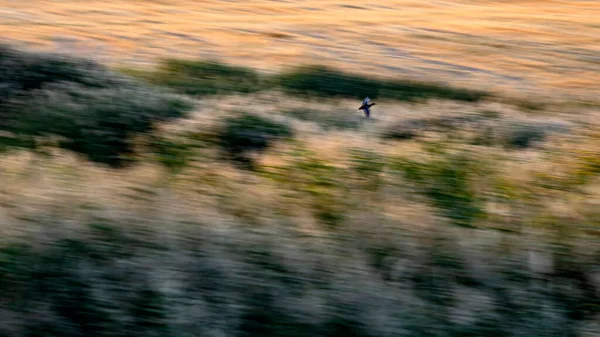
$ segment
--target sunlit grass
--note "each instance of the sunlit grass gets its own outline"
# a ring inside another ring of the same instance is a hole
[[[387,87],[387,82],[333,71],[309,81],[287,78],[309,93],[323,92],[317,100],[288,90],[238,90],[253,73],[223,65],[186,63],[166,77],[185,75],[168,89],[127,78],[125,88],[106,85],[101,76],[82,79],[78,68],[67,61],[64,74],[34,67],[30,74],[68,82],[93,81],[82,88],[52,86],[48,96],[54,104],[22,108],[36,92],[24,85],[9,95],[10,114],[4,115],[2,147],[8,150],[0,158],[0,314],[0,334],[44,336],[127,335],[185,336],[208,335],[279,336],[556,336],[598,333],[600,232],[597,209],[600,202],[597,117],[592,107],[550,108],[543,106],[534,114],[512,104],[489,100],[455,99],[456,89],[423,86]],[[53,136],[68,136],[85,149],[115,145],[108,129],[128,144],[130,165],[110,168],[70,150]],[[353,93],[372,87],[379,100],[369,121],[355,110],[363,97]],[[172,88],[191,95],[186,98],[165,94]],[[160,104],[162,97],[178,97],[172,104]],[[22,123],[20,112],[27,112],[30,123]],[[333,76],[337,85],[322,87]],[[37,138],[15,138],[19,133]],[[73,101],[56,99],[73,96]]]
[[[98,1],[86,4],[76,1],[56,1],[8,2],[0,23],[5,36],[12,41],[20,41],[32,47],[92,57],[116,65],[148,67],[165,58],[205,59],[214,57],[233,63],[270,72],[298,64],[317,63],[367,76],[380,75],[394,79],[409,74],[413,78],[464,84],[468,88],[500,91],[554,99],[567,94],[574,98],[597,98],[598,91],[595,85],[598,74],[596,51],[598,26],[595,17],[599,5],[594,1],[512,2],[457,0],[450,5],[443,3],[425,3],[415,0],[388,0],[383,5],[367,6],[359,0],[309,0],[298,2],[267,2],[260,0],[245,1],[243,10],[235,1],[212,1],[199,6],[193,1],[177,0],[173,1],[130,1],[124,4],[111,1]]]

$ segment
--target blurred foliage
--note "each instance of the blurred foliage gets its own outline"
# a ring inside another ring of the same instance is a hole
[[[344,173],[331,162],[304,148],[298,147],[287,154],[285,165],[264,167],[262,169],[265,175],[292,193],[290,196],[292,201],[297,200],[308,200],[314,217],[329,228],[334,229],[343,223],[348,205],[344,197],[347,186],[344,180]]]
[[[304,66],[289,71],[278,76],[277,81],[278,85],[290,93],[323,96],[338,96],[359,99],[366,97],[377,98],[379,95],[379,89],[376,81],[362,77],[342,73],[324,66]]]
[[[182,93],[197,96],[215,94],[248,93],[257,91],[265,88],[266,84],[259,74],[250,69],[246,68],[227,65],[214,61],[201,61],[169,59],[164,61],[157,71],[151,72],[128,72],[131,74],[145,79],[153,83],[170,87]]]
[[[232,160],[253,166],[252,158],[248,154],[254,152],[260,153],[270,146],[276,139],[293,137],[293,130],[287,125],[264,118],[257,115],[242,112],[234,116],[223,119],[223,124],[218,134],[220,145],[229,155]]]
[[[418,190],[431,200],[434,206],[444,211],[445,215],[456,225],[465,226],[473,226],[475,219],[485,216],[485,212],[474,183],[475,179],[484,169],[481,162],[477,161],[466,153],[447,153],[442,149],[434,151],[438,152],[436,157],[428,160],[420,161],[403,158],[394,160],[394,168],[401,171],[408,181],[414,182],[418,186]]]
[[[0,130],[11,132],[19,138],[54,136],[60,138],[61,146],[85,155],[91,160],[117,167],[124,163],[124,155],[133,152],[131,138],[135,134],[142,134],[150,131],[154,122],[180,117],[191,108],[190,104],[182,99],[114,73],[99,65],[87,61],[73,60],[57,56],[27,53],[3,47],[0,50],[0,86],[2,90],[0,102],[1,115]]]
[[[535,176],[535,180],[538,185],[546,189],[562,191],[575,191],[582,188],[592,180],[600,175],[600,152],[593,150],[578,150],[570,153],[568,159],[564,158],[557,158],[557,160],[565,159],[569,164],[560,171],[551,172],[536,172]]]
[[[503,140],[504,145],[508,147],[517,148],[526,148],[530,146],[533,142],[538,141],[542,141],[546,136],[545,125],[537,124],[518,123],[514,123],[508,126],[507,134]]]
[[[512,121],[504,121],[493,123],[483,123],[475,132],[472,142],[474,145],[489,146],[501,146],[510,149],[515,149],[520,150],[530,148],[535,144],[544,141],[550,134],[558,131],[550,125],[544,123],[534,122]]]
[[[408,140],[423,136],[427,132],[436,132],[440,134],[445,134],[447,138],[460,138],[460,131],[469,127],[477,126],[480,121],[486,117],[479,115],[464,114],[464,115],[409,118],[395,123],[385,129],[381,134],[382,139],[401,140]]]
[[[355,148],[350,150],[351,163],[350,167],[362,184],[359,188],[369,191],[377,191],[383,184],[383,171],[386,165],[386,158],[380,154],[373,151]]]
[[[36,142],[34,138],[30,136],[29,137],[25,136],[9,135],[4,136],[0,136],[0,153],[5,152],[12,150],[19,149],[36,149]]]
[[[280,88],[288,93],[293,94],[327,97],[332,96],[362,99],[366,96],[373,98],[384,97],[390,99],[410,101],[433,98],[447,99],[462,101],[478,101],[490,95],[480,91],[456,88],[441,84],[420,83],[415,81],[390,80],[374,79],[358,75],[341,72],[325,66],[300,66],[277,75],[262,75],[248,68],[223,64],[215,61],[169,59],[162,62],[158,70],[152,71],[125,69],[124,72],[157,84],[168,86],[182,93],[193,95],[224,94],[233,93],[246,93],[275,88]]]
[[[178,173],[183,169],[190,164],[191,158],[194,154],[194,146],[179,139],[173,140],[162,137],[152,137],[149,145],[150,150],[158,161],[173,173]]]
[[[332,96],[362,99],[366,96],[373,98],[384,97],[389,99],[404,100],[408,101],[421,99],[436,98],[464,101],[477,101],[486,97],[487,93],[464,89],[454,88],[448,86],[410,81],[378,80],[342,72],[323,66],[313,66],[309,65],[299,67],[276,76],[276,84],[288,92],[294,94],[301,94],[321,96]]]
[[[522,157],[510,162],[525,177],[500,170],[514,151],[504,151],[505,159],[466,143],[459,132],[469,132],[479,145],[526,148],[555,131],[546,124],[503,120],[497,112],[486,110],[477,113],[409,119],[390,125],[374,137],[354,118],[335,111],[305,109],[284,111],[283,116],[314,122],[326,130],[354,130],[352,142],[342,138],[309,138],[267,114],[241,112],[199,127],[187,123],[155,131],[153,123],[181,116],[191,106],[176,96],[88,62],[0,49],[0,71],[0,149],[31,148],[53,142],[118,167],[125,153],[139,151],[140,160],[163,165],[175,179],[163,179],[148,167],[128,173],[86,167],[57,157],[10,163],[0,171],[6,182],[0,191],[4,234],[0,249],[0,336],[371,336],[584,336],[582,331],[600,332],[597,320],[600,310],[600,245],[597,228],[580,229],[582,224],[598,225],[598,215],[591,191],[600,172],[596,136],[586,135],[582,143],[544,153],[538,163],[553,164],[551,171],[542,165],[530,175]],[[172,61],[158,72],[166,76],[162,84],[192,95],[250,91],[276,84],[290,92],[361,98],[365,94],[401,99],[436,98],[478,100],[476,93],[425,85],[372,80],[323,68],[306,68],[266,79],[243,69],[208,63]],[[221,153],[256,170],[238,170],[219,162]],[[378,143],[380,137],[413,140],[407,144],[383,142],[355,148],[356,140]],[[423,204],[427,203],[456,226],[442,226]],[[161,81],[154,73],[138,73],[157,84]],[[255,161],[253,155],[266,152],[269,160]],[[292,142],[274,148],[275,141],[292,138]],[[428,140],[430,131],[443,139]],[[321,148],[319,140],[334,141]],[[488,231],[516,227],[520,230]]]
[[[490,246],[444,232],[415,235],[410,234],[367,236],[361,231],[346,231],[351,241],[331,237],[303,239],[298,233],[286,231],[258,231],[237,227],[225,235],[210,227],[200,227],[171,238],[175,243],[166,250],[143,244],[152,236],[126,229],[126,225],[101,223],[37,244],[4,244],[0,250],[0,306],[5,314],[14,313],[18,319],[0,321],[4,335],[84,336],[186,336],[199,335],[288,336],[387,336],[391,335],[424,336],[529,336],[576,335],[584,322],[591,322],[600,311],[600,299],[586,277],[594,262],[566,248],[550,251],[555,263],[555,272],[541,279],[518,252],[531,242],[509,241],[513,251],[496,252],[500,244]],[[553,285],[545,287],[538,283],[543,281]],[[587,249],[599,249],[597,243]]]

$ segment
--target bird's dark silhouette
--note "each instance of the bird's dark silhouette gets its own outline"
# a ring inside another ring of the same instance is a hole
[[[362,110],[367,118],[371,117],[370,116],[370,108],[375,105],[377,104],[375,103],[370,103],[370,101],[369,97],[366,97],[363,101],[361,105],[358,109],[359,111]]]

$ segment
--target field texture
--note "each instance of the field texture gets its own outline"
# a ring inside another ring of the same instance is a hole
[[[424,1],[392,0],[373,5],[354,0],[242,1],[0,1],[0,27],[5,45],[0,45],[0,337],[149,337],[342,337],[600,337],[600,85],[600,1]],[[377,103],[369,119],[356,109],[366,94]],[[58,52],[99,61],[76,60],[47,53]],[[306,62],[323,66],[290,69]]]
[[[474,86],[490,90],[560,97],[567,95],[585,99],[597,97],[600,91],[597,81],[600,74],[600,3],[596,1],[499,1],[477,0],[437,1],[389,0],[370,5],[358,0],[236,1],[215,0],[197,1],[176,0],[162,1],[15,1],[1,0],[0,5],[0,26],[4,40],[46,50],[78,54],[116,65],[151,65],[159,58],[213,58],[266,70],[302,63],[323,63],[344,69],[371,75],[440,80],[463,86]]]

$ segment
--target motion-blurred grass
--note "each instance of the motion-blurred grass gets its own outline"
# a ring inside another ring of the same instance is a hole
[[[95,63],[82,60],[70,59],[61,56],[22,52],[5,46],[0,46],[0,69],[2,81],[0,85],[0,105],[1,113],[0,130],[13,133],[14,138],[25,137],[57,137],[62,146],[83,154],[95,161],[117,166],[121,165],[125,159],[121,155],[132,152],[134,146],[130,143],[132,134],[150,132],[153,123],[183,116],[184,112],[192,107],[189,103],[173,94],[121,75]]]
[[[216,61],[209,61],[177,60],[169,59],[164,61],[158,69],[153,71],[146,71],[131,69],[125,69],[129,74],[143,78],[153,83],[167,86],[185,94],[196,95],[223,94],[236,92],[247,93],[263,90],[279,89],[293,95],[298,95],[324,97],[336,97],[362,99],[367,96],[372,98],[385,97],[389,99],[413,101],[431,98],[437,98],[464,101],[480,101],[491,94],[486,92],[461,88],[455,88],[445,85],[404,80],[393,81],[366,77],[343,72],[323,66],[315,65],[306,65],[293,68],[280,74],[271,75],[261,74],[246,68],[222,64]]]
[[[329,83],[331,72],[297,75],[277,75],[280,85],[261,87],[262,75],[193,63],[181,79],[180,69],[162,79],[135,80],[88,62],[2,49],[0,94],[2,143],[7,150],[0,159],[0,209],[2,242],[0,246],[0,335],[9,336],[420,336],[596,336],[600,330],[600,242],[598,161],[599,131],[591,109],[589,125],[582,121],[583,112],[542,111],[539,117],[523,114],[519,107],[491,101],[472,102],[471,95],[435,86],[386,87],[373,80],[334,73],[339,82]],[[364,124],[356,108],[368,88],[367,94],[380,99],[372,121]],[[122,159],[124,151],[129,165],[113,165],[113,154]],[[404,101],[406,97],[430,99],[418,105]],[[314,101],[296,92],[322,94]],[[250,161],[252,170],[238,164]],[[172,89],[192,96],[173,95]]]

